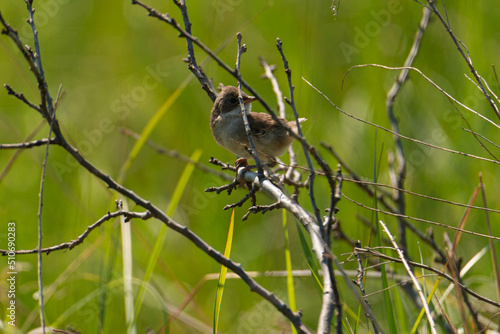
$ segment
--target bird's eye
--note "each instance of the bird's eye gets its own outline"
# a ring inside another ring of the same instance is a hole
[[[230,103],[233,104],[237,104],[238,100],[237,99],[233,97],[233,98],[230,99]]]

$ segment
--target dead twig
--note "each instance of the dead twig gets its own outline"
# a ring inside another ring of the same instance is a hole
[[[127,222],[134,218],[146,220],[152,218],[151,213],[147,211],[145,212],[135,212],[119,210],[114,212],[109,212],[87,228],[84,232],[75,239],[69,242],[62,243],[54,246],[42,248],[40,252],[48,255],[54,251],[65,250],[71,250],[75,247],[83,243],[85,239],[89,236],[91,232],[104,223],[112,219],[120,216],[124,216]],[[18,250],[14,253],[20,255],[37,253],[39,249],[32,249],[30,250]],[[0,250],[0,254],[4,256],[7,255],[9,251],[5,250]]]
[[[245,221],[251,213],[257,214],[256,213],[260,212],[263,214],[269,211],[282,208],[281,202],[277,202],[270,205],[254,205],[249,208],[247,213],[242,217],[242,221]]]

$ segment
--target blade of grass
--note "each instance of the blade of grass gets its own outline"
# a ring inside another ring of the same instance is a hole
[[[214,310],[213,329],[213,333],[216,334],[218,330],[218,325],[219,321],[221,304],[224,288],[226,277],[227,271],[227,267],[221,265],[221,271],[219,277],[216,295]],[[235,208],[233,208],[230,221],[227,239],[224,254],[225,257],[229,258],[230,256],[233,238],[234,226],[234,218]]]
[[[119,287],[123,285],[122,279],[114,279],[107,283],[106,286],[95,289],[85,294],[86,295],[64,309],[64,311],[59,313],[57,317],[51,324],[52,327],[63,327],[71,318],[71,316],[83,309],[86,305],[88,307],[97,299],[100,294],[106,293],[106,291],[111,290],[116,291]],[[149,292],[157,301],[164,319],[161,320],[166,320],[166,316],[169,312],[169,306],[167,302],[159,292],[150,286]],[[132,285],[141,285],[141,280],[132,278]],[[104,332],[108,334],[108,331]]]
[[[415,333],[420,325],[421,320],[422,320],[425,313],[425,309],[423,306],[421,310],[417,317],[410,333]],[[434,285],[433,288],[428,295],[426,302],[429,306],[432,299],[442,278],[442,274],[438,276],[437,280]],[[421,276],[424,276],[424,282],[423,286],[425,287],[425,271],[423,271]],[[444,266],[442,273],[443,272],[444,273],[448,264],[447,262]],[[421,258],[421,262],[423,262],[422,254],[420,251]],[[419,248],[420,250],[420,245]]]
[[[294,280],[292,272],[292,265],[290,253],[289,243],[289,239],[287,223],[287,211],[283,209],[282,212],[283,229],[285,242],[285,259],[287,274],[287,287],[289,303],[289,306],[294,313],[297,309],[296,304],[296,300],[294,284]],[[298,333],[297,332],[294,326],[291,324],[292,332],[294,334]]]
[[[430,327],[431,333],[435,334],[437,333],[435,324],[430,310],[426,301],[425,295],[423,293],[419,283],[411,269],[410,266],[406,260],[405,256],[403,252],[397,243],[387,227],[382,220],[378,221],[389,238],[392,244],[403,264],[405,269],[410,277],[413,284],[417,292],[419,297],[424,305],[426,315],[431,328]]]
[[[122,272],[123,278],[124,296],[125,316],[125,320],[127,328],[127,334],[136,334],[137,330],[134,318],[134,298],[132,281],[133,275],[133,268],[132,251],[126,247],[132,244],[131,230],[130,226],[123,227],[126,225],[130,225],[122,215],[120,218],[122,245],[122,261],[123,265]],[[122,203],[123,210],[129,211],[128,203],[125,199]]]
[[[358,323],[360,323],[361,319],[360,317],[360,313],[356,314],[346,303],[343,303],[342,307],[346,312],[346,314],[350,315],[354,321],[355,320]]]
[[[413,316],[413,313],[407,312],[407,310],[405,310],[404,300],[402,297],[400,287],[398,285],[394,291],[395,295],[395,302],[396,314],[402,315],[403,314],[408,315],[406,316],[401,317],[397,318],[399,319],[398,323],[400,328],[400,332],[403,333],[408,333],[408,324],[409,318]]]
[[[410,333],[411,334],[412,334],[416,333],[424,316],[425,312],[425,308],[423,306],[414,324]],[[440,275],[438,278],[426,300],[426,305],[430,305],[432,298],[437,290],[439,284],[443,276]],[[446,263],[444,268],[443,269],[443,274],[446,268],[447,264],[448,263]]]
[[[342,324],[344,329],[345,329],[346,332],[353,334],[355,333],[350,324],[347,317],[346,318],[342,320]]]
[[[118,227],[119,221],[118,219],[110,224],[106,224],[104,233],[106,237],[103,243],[103,249],[105,249],[105,255],[101,263],[98,286],[102,289],[106,288],[111,279],[114,265],[117,260],[118,254],[116,250],[116,245],[120,242],[117,234],[112,232]],[[99,294],[97,299],[99,319],[96,330],[97,333],[102,333],[107,322],[106,320],[107,310],[110,304],[108,301],[108,292],[103,289],[103,293]],[[124,226],[122,223],[120,227]],[[111,210],[111,203],[110,208]]]
[[[135,319],[137,319],[142,305],[146,285],[148,285],[151,278],[159,256],[163,246],[166,236],[167,229],[165,225],[162,224],[152,252],[142,282],[136,301],[135,308],[136,308],[135,315]],[[173,216],[183,194],[189,180],[194,170],[195,164],[200,158],[202,151],[198,148],[191,156],[192,163],[187,164],[177,184],[172,196],[167,212],[167,216]]]
[[[323,292],[323,288],[318,269],[318,267],[315,261],[315,258],[312,253],[310,246],[308,245],[306,237],[302,229],[302,225],[296,220],[295,220],[298,233],[301,244],[306,260],[306,262],[313,277],[320,296],[322,296]]]
[[[127,161],[123,165],[119,173],[118,182],[122,183],[125,177],[126,173],[137,156],[152,133],[163,117],[182,93],[190,81],[192,80],[193,76],[187,76],[177,89],[173,93],[156,112],[153,116],[148,122],[140,134],[140,138],[136,141],[129,155]]]
[[[360,319],[362,310],[362,306],[360,304],[358,307],[358,312],[355,319],[356,319],[355,327],[353,331],[356,334],[358,333],[358,331],[360,324]]]

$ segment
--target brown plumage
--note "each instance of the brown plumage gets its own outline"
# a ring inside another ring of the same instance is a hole
[[[252,158],[250,154],[245,150],[245,146],[250,147],[244,125],[239,102],[238,89],[233,86],[226,86],[218,96],[214,103],[211,113],[210,125],[212,130],[213,135],[217,143],[242,158]],[[267,113],[248,112],[251,110],[251,102],[256,99],[242,92],[243,100],[247,108],[249,125],[252,133],[257,152],[264,161],[273,162],[277,156],[283,155],[293,141],[293,137],[289,135],[287,130],[281,126]],[[288,122],[285,118],[278,118],[289,126],[295,131],[297,129],[295,120]],[[305,118],[300,118],[299,122],[305,121]]]

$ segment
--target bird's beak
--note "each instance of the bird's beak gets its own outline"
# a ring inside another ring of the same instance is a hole
[[[252,102],[257,100],[257,98],[253,96],[249,96],[245,99],[244,100],[244,104],[246,105]]]

